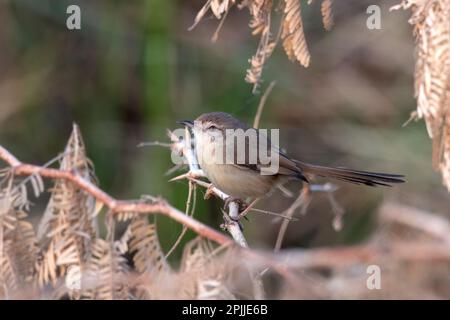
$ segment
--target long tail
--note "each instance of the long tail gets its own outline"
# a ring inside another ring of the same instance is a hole
[[[378,173],[342,168],[337,168],[327,167],[309,164],[298,161],[295,161],[297,165],[300,169],[302,173],[315,175],[328,178],[332,178],[349,182],[357,184],[364,184],[370,186],[375,186],[379,185],[384,186],[390,186],[394,183],[401,183],[405,182],[404,176],[397,174]]]

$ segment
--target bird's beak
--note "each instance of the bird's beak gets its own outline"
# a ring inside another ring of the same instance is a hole
[[[194,126],[194,122],[191,120],[181,120],[176,122],[179,124],[181,124],[190,128],[192,128]]]

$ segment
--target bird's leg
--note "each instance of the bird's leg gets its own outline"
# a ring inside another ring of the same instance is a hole
[[[211,182],[207,188],[204,197],[205,200],[209,199],[214,193],[213,189],[214,187],[214,186]]]
[[[224,210],[222,210],[224,221],[220,226],[222,230],[228,230],[229,226],[233,223],[237,223],[241,231],[243,231],[243,226],[241,222],[234,219],[230,217],[228,213]]]
[[[240,212],[241,208],[246,207],[246,205],[244,201],[241,198],[230,196],[226,198],[224,202],[224,210],[226,210],[228,209],[230,204],[234,202],[238,204],[239,206],[239,210]]]
[[[233,201],[239,205],[239,214],[237,218],[229,218],[238,221],[244,217],[246,216],[246,215],[254,206],[260,199],[261,198],[257,198],[253,200],[250,204],[246,204],[242,199],[235,197],[230,196],[225,200],[224,207],[225,211]]]

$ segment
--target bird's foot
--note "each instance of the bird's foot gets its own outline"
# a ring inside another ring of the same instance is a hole
[[[226,230],[228,230],[231,224],[237,224],[242,232],[243,230],[243,226],[241,222],[239,220],[231,218],[224,210],[223,213],[224,222],[220,225],[221,229]]]
[[[248,204],[241,199],[239,198],[229,196],[225,201],[224,208],[224,210],[229,210],[229,208],[230,204],[234,202],[238,204],[238,210],[239,214],[235,217],[231,217],[229,218],[235,221],[239,221],[243,218],[248,219],[246,216],[248,212],[252,209],[259,199],[259,198],[254,199],[250,204]]]
[[[206,200],[210,198],[214,193],[213,188],[214,190],[214,186],[212,183],[207,187],[206,192],[204,196],[204,200]]]
[[[247,208],[247,204],[240,198],[230,196],[224,200],[224,210],[229,210],[229,207],[231,203],[235,203],[238,204],[238,212],[240,212],[246,209]],[[233,219],[231,216],[230,219]]]

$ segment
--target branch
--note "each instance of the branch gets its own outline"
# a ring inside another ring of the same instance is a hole
[[[335,185],[331,183],[327,183],[325,184],[305,184],[296,200],[283,212],[283,216],[288,217],[282,223],[279,230],[274,250],[274,252],[278,252],[281,248],[283,240],[287,230],[288,225],[297,209],[301,208],[301,214],[304,215],[312,199],[312,192],[325,192],[331,205],[332,210],[335,216],[333,222],[333,226],[338,232],[341,228],[341,218],[343,214],[343,209],[339,205],[335,199],[333,193],[338,189]]]
[[[197,158],[191,146],[190,133],[186,127],[185,138],[183,141],[169,131],[169,136],[173,142],[172,149],[177,152],[182,153],[186,160],[190,170],[186,173],[172,179],[172,181],[186,178],[199,185],[207,188],[207,193],[205,197],[209,197],[212,194],[225,201],[230,198],[230,196],[211,184],[201,180],[198,180],[197,177],[204,177],[204,174],[199,167]],[[228,217],[232,219],[226,219],[225,228],[233,238],[241,247],[248,248],[247,242],[243,234],[237,221],[239,214],[239,204],[235,202],[231,202],[229,206],[229,210]]]
[[[257,112],[254,119],[253,127],[255,128],[259,128],[259,126],[261,115],[267,99],[276,83],[275,81],[272,81],[264,93],[260,100],[258,107]]]
[[[132,201],[117,200],[106,193],[95,185],[78,174],[74,171],[66,171],[50,168],[44,168],[39,166],[23,163],[13,156],[10,152],[0,145],[0,158],[10,165],[14,174],[24,176],[28,176],[37,174],[45,178],[56,179],[62,179],[70,181],[78,187],[91,195],[110,209],[113,214],[123,212],[147,213],[154,214],[159,213],[165,215],[186,226],[201,236],[209,239],[223,245],[233,245],[232,239],[204,224],[186,215],[163,200],[160,200],[153,203],[138,200]]]
[[[383,222],[390,224],[394,223],[418,230],[434,238],[427,241],[409,241],[401,240],[385,242],[373,241],[367,244],[347,247],[323,248],[304,250],[295,249],[291,250],[284,250],[272,256],[274,260],[278,261],[289,268],[299,268],[303,269],[328,267],[333,268],[341,268],[357,264],[369,264],[390,261],[421,262],[450,261],[450,221],[442,216],[415,208],[393,202],[387,202],[379,208],[379,219]]]
[[[445,218],[441,216],[415,208],[399,204],[392,202],[388,202],[379,208],[379,216],[380,220],[392,223],[397,223],[405,225],[411,228],[419,230],[438,239],[443,241],[448,244],[450,244],[450,222]]]
[[[306,209],[309,204],[310,200],[310,195],[309,197],[310,192],[309,185],[304,185],[300,193],[298,198],[290,205],[290,207],[283,212],[287,217],[292,218],[296,210],[301,207]],[[278,252],[281,248],[282,244],[287,228],[289,224],[290,220],[286,219],[282,223],[279,230],[274,250],[274,252]]]
[[[424,262],[443,261],[450,261],[450,252],[448,244],[443,243],[439,244],[431,241],[427,243],[417,242],[395,241],[385,245],[380,245],[372,243],[364,245],[346,247],[324,248],[301,250],[299,249],[285,250],[274,255],[272,259],[276,260],[284,265],[288,268],[310,269],[315,268],[342,268],[357,264],[377,264],[395,261],[403,261],[407,262],[420,261]]]

